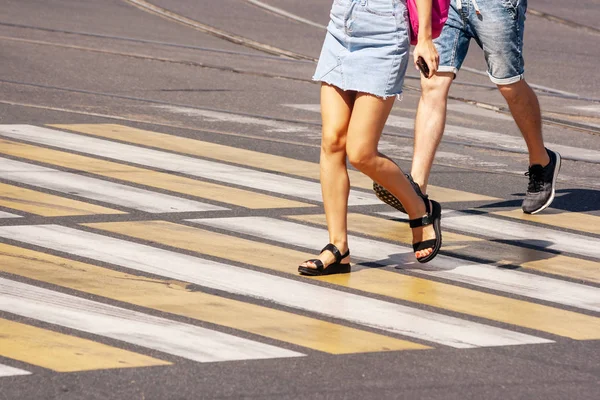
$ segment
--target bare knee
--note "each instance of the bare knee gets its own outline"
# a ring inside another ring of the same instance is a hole
[[[429,79],[421,79],[421,84],[422,96],[423,100],[428,101],[432,101],[445,100],[448,94],[453,78],[453,73],[440,73],[435,75]]]
[[[507,102],[511,103],[519,99],[523,92],[523,91],[530,90],[528,84],[523,80],[510,84],[504,85],[497,85],[499,90]]]
[[[375,165],[375,161],[377,156],[377,153],[369,149],[359,147],[353,148],[348,148],[347,151],[348,161],[357,169],[362,172],[367,172],[373,169]]]
[[[340,127],[323,128],[323,131],[321,145],[321,151],[325,154],[333,154],[345,152],[346,150],[347,127],[339,126]]]

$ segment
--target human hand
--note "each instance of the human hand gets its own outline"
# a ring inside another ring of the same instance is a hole
[[[427,39],[423,40],[419,40],[413,52],[414,62],[415,67],[418,71],[420,69],[418,65],[420,57],[426,65],[429,71],[427,75],[423,74],[426,78],[430,78],[434,75],[438,68],[439,64],[439,56],[436,48],[431,39]]]

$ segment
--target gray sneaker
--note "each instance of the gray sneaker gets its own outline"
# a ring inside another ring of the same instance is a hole
[[[536,214],[548,207],[552,202],[555,196],[555,189],[556,181],[561,165],[561,158],[559,153],[546,149],[550,159],[550,163],[544,167],[538,164],[530,166],[528,171],[525,175],[529,177],[529,182],[526,196],[523,202],[522,207],[523,212],[529,214]]]

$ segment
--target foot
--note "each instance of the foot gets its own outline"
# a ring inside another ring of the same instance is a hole
[[[323,264],[323,268],[326,269],[330,265],[336,262],[336,258],[334,254],[331,250],[325,249],[323,250],[316,259],[320,260]],[[299,267],[303,267],[311,269],[317,269],[316,263],[311,260],[304,261]],[[350,263],[350,255],[349,255],[341,259],[341,263]],[[344,249],[340,254],[345,254],[349,248],[340,246],[339,249]]]
[[[561,165],[561,158],[559,153],[546,149],[550,158],[549,164],[544,167],[538,164],[530,166],[529,170],[526,174],[529,178],[529,182],[526,196],[523,202],[522,207],[523,212],[529,214],[535,214],[547,208],[552,202],[554,198],[556,181]]]
[[[419,242],[423,242],[429,240],[436,239],[436,233],[433,224],[420,227],[412,228],[413,238],[412,243],[414,244]],[[413,215],[409,215],[409,219],[415,219],[420,218],[428,214],[427,212],[424,201],[418,208],[418,213]],[[418,258],[423,258],[428,256],[434,251],[433,247],[429,247],[424,249],[416,251],[414,255]],[[423,200],[429,202],[429,210],[432,210],[432,204],[430,200],[426,196]]]

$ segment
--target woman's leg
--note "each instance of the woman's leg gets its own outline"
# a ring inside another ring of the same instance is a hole
[[[425,203],[416,193],[408,180],[404,175],[398,165],[378,151],[378,144],[386,121],[393,105],[395,97],[384,99],[364,93],[357,93],[348,129],[346,149],[349,160],[356,168],[384,187],[401,201],[411,220],[426,215]],[[413,243],[435,238],[435,232],[432,225],[413,229]],[[429,255],[434,249],[428,248],[414,253],[419,258]]]
[[[320,177],[323,200],[329,234],[329,242],[335,245],[343,255],[348,248],[347,229],[347,211],[350,186],[346,163],[346,138],[356,93],[343,91],[337,87],[322,83],[321,92],[322,138],[320,158]],[[328,250],[317,256],[323,263],[325,267],[335,261],[334,255]],[[312,262],[306,262],[301,265],[311,268],[316,268]],[[349,262],[349,256],[343,262]]]

